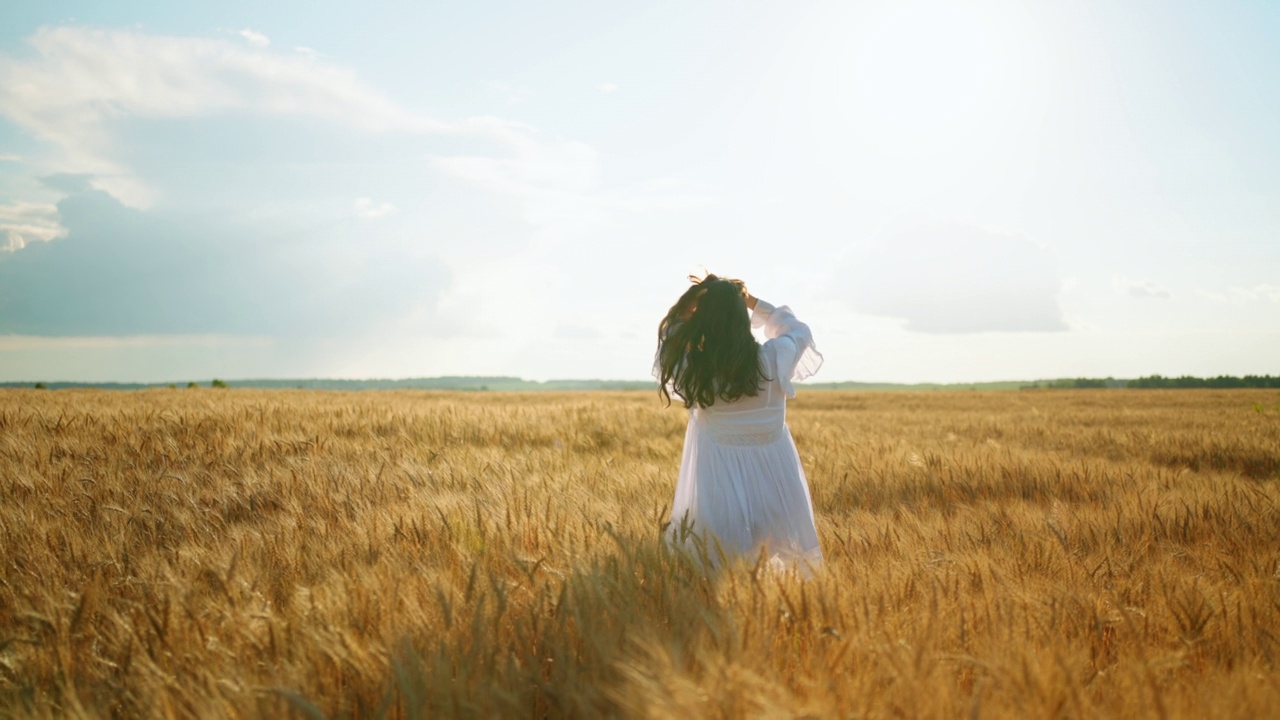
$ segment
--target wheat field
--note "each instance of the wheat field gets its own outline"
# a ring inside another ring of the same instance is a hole
[[[1280,716],[1280,393],[1273,391],[1064,391],[890,394],[802,391],[788,418],[810,480],[826,566],[809,582],[746,559],[715,573],[660,542],[681,449],[686,415],[646,393],[489,394],[195,389],[140,392],[0,390],[0,717],[790,717],[923,718],[1070,717],[1179,718]]]

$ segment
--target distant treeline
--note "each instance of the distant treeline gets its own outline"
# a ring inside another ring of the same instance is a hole
[[[1202,378],[1190,376],[1164,377],[1158,374],[1129,380],[1110,378],[1103,379],[1087,378],[1063,379],[1048,381],[1041,381],[1023,386],[1027,389],[1047,388],[1060,389],[1111,388],[1146,389],[1179,389],[1210,388],[1217,389],[1240,388],[1280,388],[1280,376],[1261,375],[1231,376],[1220,376],[1208,378]]]
[[[138,390],[160,388],[194,388],[198,387],[327,390],[414,390],[493,391],[503,392],[595,390],[657,390],[655,381],[611,380],[564,380],[532,381],[515,377],[451,376],[431,378],[392,379],[271,379],[186,381],[175,383],[10,382],[0,383],[0,388],[74,389],[83,388],[118,390]],[[1200,378],[1188,376],[1172,377],[1153,375],[1135,379],[1083,378],[965,383],[930,383],[908,384],[852,382],[820,383],[805,383],[806,388],[817,390],[908,391],[1003,391],[1010,390],[1111,388],[1119,389],[1244,388],[1280,388],[1280,376],[1255,375]]]

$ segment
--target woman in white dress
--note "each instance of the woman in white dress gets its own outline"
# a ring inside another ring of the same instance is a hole
[[[764,555],[773,566],[795,567],[805,573],[822,563],[808,486],[795,445],[785,423],[786,400],[795,396],[792,380],[802,380],[816,373],[822,362],[809,330],[786,306],[775,307],[750,295],[742,282],[709,274],[686,291],[659,325],[655,372],[665,401],[676,395],[690,411],[668,534],[669,539],[682,543],[695,536],[704,542],[713,560],[722,551],[727,557]],[[751,328],[762,328],[767,341],[760,345]]]

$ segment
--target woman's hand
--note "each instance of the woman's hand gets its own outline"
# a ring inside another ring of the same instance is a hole
[[[749,293],[744,284],[742,291],[746,305],[749,310],[754,310],[758,299]]]

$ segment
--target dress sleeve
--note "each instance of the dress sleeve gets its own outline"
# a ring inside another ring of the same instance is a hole
[[[751,317],[752,327],[762,328],[767,339],[766,346],[773,349],[778,376],[777,380],[788,397],[795,398],[795,392],[791,380],[804,380],[816,373],[823,363],[823,356],[816,350],[810,329],[806,324],[796,318],[788,306],[776,307],[758,298]]]

